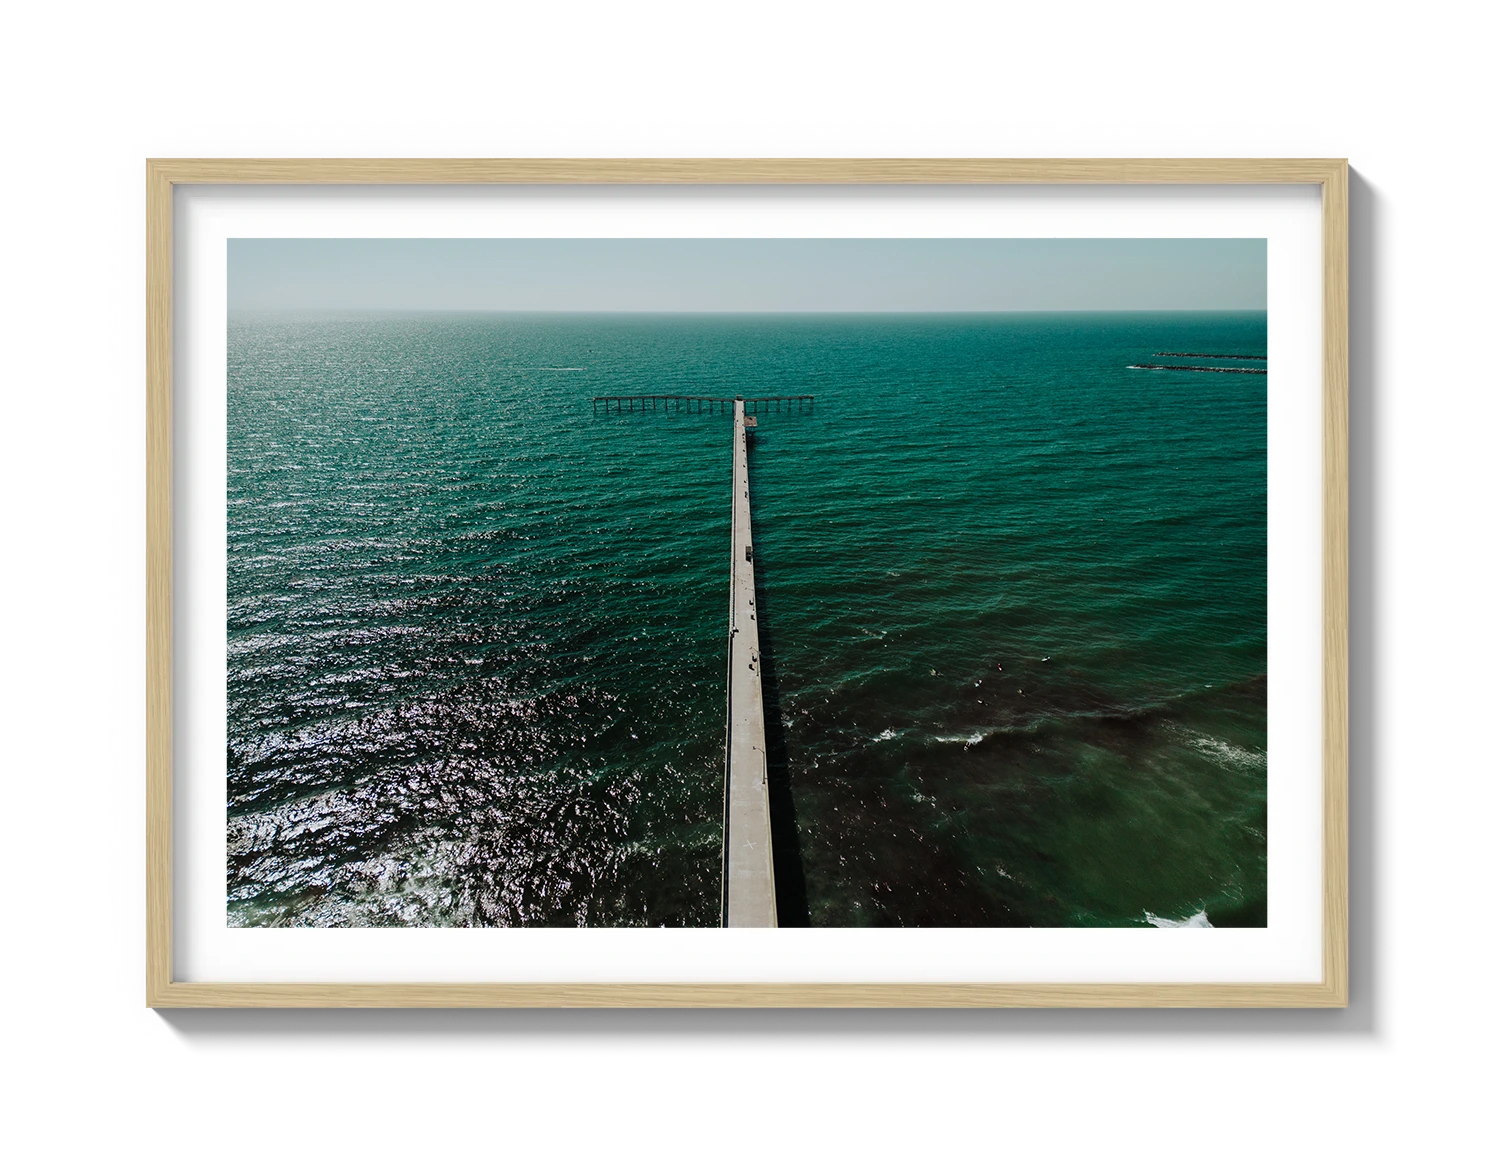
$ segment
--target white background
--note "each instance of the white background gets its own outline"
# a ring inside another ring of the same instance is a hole
[[[1432,4],[1389,18],[1373,7],[1303,3],[1251,5],[566,5],[182,5],[21,8],[7,16],[0,89],[5,131],[4,427],[4,847],[6,899],[4,1150],[16,1164],[344,1165],[633,1163],[1147,1165],[1450,1164],[1492,1156],[1495,783],[1495,279],[1492,18],[1484,7]],[[1348,155],[1353,163],[1353,1005],[1343,1012],[821,1014],[151,1013],[142,1004],[143,549],[143,157],[191,155]]]

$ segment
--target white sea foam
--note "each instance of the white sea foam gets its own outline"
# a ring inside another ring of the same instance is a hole
[[[1196,736],[1189,739],[1190,745],[1205,755],[1222,763],[1245,769],[1265,768],[1267,760],[1266,753],[1258,750],[1239,747],[1210,736]]]
[[[1213,928],[1207,917],[1205,909],[1183,920],[1174,920],[1157,916],[1144,911],[1146,921],[1151,925],[1158,928]]]

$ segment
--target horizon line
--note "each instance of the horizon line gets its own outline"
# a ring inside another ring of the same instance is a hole
[[[454,313],[503,315],[640,316],[850,316],[1071,315],[1107,313],[1196,313],[1205,314],[1268,313],[1267,307],[1180,308],[1176,307],[1132,308],[1004,309],[635,309],[553,308],[531,309],[475,307],[410,307],[264,306],[234,307],[227,307],[228,314],[263,313],[344,313],[359,314],[402,313],[425,314]]]

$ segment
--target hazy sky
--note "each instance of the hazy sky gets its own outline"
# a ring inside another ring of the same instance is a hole
[[[228,299],[230,312],[275,309],[416,309],[707,312],[1001,311],[1143,309],[1266,309],[1266,247],[1263,239],[232,239],[228,246]]]

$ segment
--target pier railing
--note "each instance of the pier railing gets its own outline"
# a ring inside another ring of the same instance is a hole
[[[602,404],[607,414],[613,405],[616,413],[643,411],[673,410],[678,413],[683,412],[685,403],[688,413],[732,413],[735,401],[743,402],[747,411],[759,408],[779,413],[785,404],[786,411],[811,409],[814,401],[813,395],[752,397],[716,397],[673,395],[617,395],[592,397],[592,402],[596,414]]]

